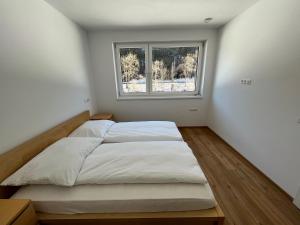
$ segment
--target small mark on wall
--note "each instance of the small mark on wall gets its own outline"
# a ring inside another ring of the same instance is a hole
[[[90,98],[85,98],[83,101],[85,104],[90,102]]]

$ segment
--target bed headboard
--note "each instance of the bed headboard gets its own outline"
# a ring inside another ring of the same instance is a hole
[[[26,163],[35,156],[42,151],[48,146],[60,139],[67,136],[75,129],[90,118],[90,114],[89,111],[85,111],[58,125],[31,139],[16,147],[9,151],[4,153],[5,154],[0,155],[0,183],[9,176]],[[3,187],[0,191],[0,198],[3,197]]]

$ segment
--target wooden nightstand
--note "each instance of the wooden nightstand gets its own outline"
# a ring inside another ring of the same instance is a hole
[[[90,120],[112,120],[113,116],[113,114],[109,113],[99,113],[101,114],[96,114],[90,117]]]
[[[37,218],[33,207],[30,201],[31,200],[27,200],[5,199],[0,199],[0,225],[36,225],[37,223]]]

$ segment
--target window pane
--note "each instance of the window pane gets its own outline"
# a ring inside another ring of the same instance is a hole
[[[145,62],[145,49],[141,48],[120,48],[120,58],[121,70],[122,78],[121,76],[123,92],[126,93],[131,93],[146,92],[146,85]]]
[[[152,92],[192,92],[196,90],[197,71],[198,67],[199,47],[170,47],[166,48],[160,47],[152,47]]]

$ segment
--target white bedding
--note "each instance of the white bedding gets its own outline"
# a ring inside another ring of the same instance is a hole
[[[100,184],[133,183],[198,183],[203,184],[207,182],[207,181],[192,151],[185,142],[171,141],[153,142],[135,142],[119,143],[103,144],[96,148],[86,159],[78,176],[75,184]]]
[[[139,122],[121,122],[113,124],[104,136],[104,142],[127,142],[148,141],[182,141],[183,139],[179,131],[174,122],[164,121],[143,121]]]
[[[50,185],[34,185],[24,186],[11,197],[15,199],[31,199],[37,211],[48,213],[68,214],[81,213],[113,213],[136,212],[150,212],[177,211],[198,210],[212,208],[215,206],[215,200],[211,190],[208,184],[203,185],[201,184],[115,184],[111,185],[82,185],[71,187],[65,187]]]
[[[13,199],[31,199],[36,210],[41,212],[66,214],[81,213],[150,212],[200,210],[215,207],[215,200],[207,181],[191,150],[185,142],[170,141],[112,143],[99,145],[102,139],[92,138],[67,138],[58,142],[61,146],[54,145],[37,156],[34,161],[34,167],[25,165],[26,173],[16,173],[29,184],[35,184],[22,187],[13,195]],[[72,139],[72,144],[66,147],[64,141],[68,139]],[[49,161],[46,156],[51,152]],[[39,182],[34,181],[38,178]]]
[[[72,132],[69,136],[70,137],[94,137],[103,138],[113,124],[115,124],[115,122],[114,121],[106,120],[89,120],[91,121],[87,121],[84,123],[79,127]]]
[[[86,157],[99,145],[100,145],[103,139],[99,138],[72,138],[63,138],[48,147],[42,152],[36,156],[13,174],[3,181],[0,185],[8,185],[17,186],[31,184],[50,184],[68,186],[74,185],[76,179]]]
[[[54,185],[69,186],[85,184],[113,184],[136,183],[194,183],[203,184],[208,182],[191,150],[185,142],[172,141],[136,142],[116,143],[104,144],[100,145],[102,139],[96,138],[64,138],[50,146],[1,183],[1,185],[12,185],[17,186],[31,184],[49,184]]]

